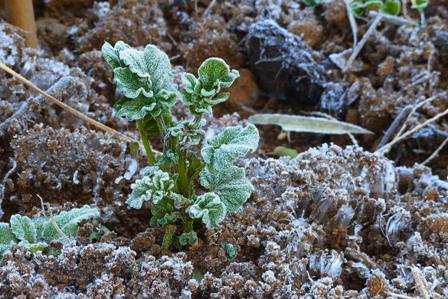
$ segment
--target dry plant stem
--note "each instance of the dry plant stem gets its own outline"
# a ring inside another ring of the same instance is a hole
[[[387,153],[393,145],[409,136],[417,131],[423,127],[431,123],[448,114],[448,109],[446,109],[446,110],[429,119],[423,123],[406,132],[405,134],[398,136],[393,140],[378,150],[377,149],[376,153],[383,154]]]
[[[435,158],[446,145],[448,142],[448,138],[446,138],[438,148],[424,161],[420,164],[424,165],[428,164],[431,160]]]
[[[12,75],[18,79],[26,85],[46,98],[66,111],[87,122],[101,130],[109,133],[116,136],[120,139],[129,143],[134,142],[138,142],[127,136],[87,116],[86,116],[75,109],[63,103],[57,99],[43,91],[31,82],[26,79],[4,64],[5,63],[0,62],[0,68]]]
[[[420,269],[415,266],[412,266],[411,269],[416,284],[416,288],[420,291],[420,295],[421,295],[423,299],[431,299],[428,283]]]
[[[416,297],[412,297],[405,295],[398,294],[389,292],[387,292],[387,296],[388,295],[392,297],[407,299],[416,299]]]
[[[26,43],[27,47],[37,48],[38,46],[37,38],[36,31],[37,33],[36,26],[33,5],[33,0],[5,0],[5,8],[8,19],[11,24],[24,30],[26,38]]]
[[[401,109],[401,110],[388,129],[385,133],[379,144],[377,145],[376,150],[380,149],[382,147],[387,143],[396,132],[399,128],[399,126],[404,124],[408,118],[408,117],[413,109],[413,105],[408,105]]]
[[[383,17],[381,16],[383,15],[378,15],[373,21],[366,33],[364,35],[360,42],[358,43],[354,49],[343,70],[343,72],[345,72],[349,69],[356,58],[372,33],[374,32],[381,21]]]
[[[350,0],[344,0],[345,5],[346,7],[346,11],[349,21],[353,36],[353,49],[356,47],[358,42],[357,37],[357,33],[358,29],[356,20],[354,16],[351,11],[351,3],[354,1]]]
[[[369,16],[372,17],[382,16],[383,20],[391,24],[399,26],[406,25],[412,25],[410,26],[416,25],[416,22],[413,21],[405,18],[393,15],[385,14],[377,12],[372,10],[373,11],[369,11]]]
[[[44,203],[42,197],[38,194],[36,194],[39,198],[41,202],[42,207],[47,206],[47,209],[51,219],[52,224],[57,231],[67,243],[70,243],[70,239],[65,235],[59,227],[54,219],[51,209],[51,207],[49,203]],[[43,207],[43,212],[45,216],[45,210]]]
[[[403,125],[400,129],[396,136],[398,137],[399,136],[402,134],[406,127],[406,123],[407,123],[412,115],[421,107],[425,104],[430,102],[438,98],[446,95],[445,91],[429,98],[415,105],[411,112],[410,112]]]
[[[210,4],[208,6],[204,12],[202,16],[202,18],[204,18],[208,16],[210,12],[212,7],[216,4],[217,0],[212,0]]]

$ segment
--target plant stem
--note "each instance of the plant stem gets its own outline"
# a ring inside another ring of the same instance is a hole
[[[187,217],[185,217],[184,228],[184,232],[187,233],[188,233],[194,230],[193,229],[194,220],[187,215]]]
[[[160,249],[164,250],[168,249],[171,244],[172,240],[176,227],[174,224],[168,224],[165,229],[165,233],[162,244],[162,248]]]
[[[143,129],[143,121],[142,119],[138,119],[137,122],[137,124],[140,136],[149,160],[152,165],[153,165],[156,163],[156,159],[154,154],[151,148],[150,143]]]
[[[180,193],[184,196],[188,198],[190,195],[190,180],[187,175],[186,154],[187,153],[183,150],[178,149],[178,153],[179,159],[177,167],[178,169],[179,179],[179,183],[178,188]]]

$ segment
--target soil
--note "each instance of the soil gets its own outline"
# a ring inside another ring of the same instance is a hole
[[[420,164],[434,152],[448,136],[447,118],[443,117],[417,131],[382,155],[374,152],[399,113],[433,96],[437,98],[423,105],[410,118],[406,131],[448,109],[448,6],[445,0],[432,0],[425,10],[425,26],[418,28],[382,23],[370,37],[351,68],[343,73],[335,58],[353,47],[353,37],[343,0],[327,1],[318,8],[307,7],[300,1],[243,0],[211,1],[165,0],[119,0],[101,1],[35,0],[35,4],[40,50],[25,48],[24,32],[6,23],[4,12],[0,10],[0,60],[39,87],[72,107],[114,129],[136,139],[138,134],[134,124],[114,117],[113,103],[118,99],[111,71],[99,52],[103,43],[121,40],[135,47],[155,44],[169,54],[177,82],[184,71],[195,72],[203,60],[211,56],[221,57],[242,75],[231,89],[231,99],[217,106],[207,128],[217,132],[230,125],[247,123],[246,118],[255,113],[303,114],[309,112],[322,112],[372,131],[372,135],[356,135],[357,145],[347,136],[292,133],[287,137],[277,126],[259,126],[261,141],[258,152],[240,161],[256,190],[238,212],[229,215],[218,229],[199,231],[200,242],[181,251],[160,249],[164,229],[149,226],[150,210],[146,205],[141,210],[129,209],[125,204],[132,182],[139,177],[138,169],[148,165],[143,156],[137,161],[125,142],[100,131],[50,103],[4,71],[0,72],[0,221],[6,222],[16,213],[31,217],[42,214],[38,195],[51,204],[54,213],[87,204],[100,210],[101,216],[97,223],[84,223],[71,245],[51,244],[60,254],[32,253],[17,244],[5,253],[0,270],[0,298],[448,298],[448,146],[426,165]],[[294,159],[273,157],[274,148],[283,145],[302,153]],[[89,236],[101,224],[111,232],[92,241]],[[358,19],[358,41],[370,24]],[[237,256],[232,260],[226,255],[225,244],[233,245]],[[419,15],[408,7],[409,17],[419,21]],[[184,113],[183,106],[173,107],[176,115]]]

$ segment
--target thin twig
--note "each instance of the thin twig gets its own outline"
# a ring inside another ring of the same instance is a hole
[[[406,18],[393,15],[385,14],[375,11],[371,10],[370,12],[369,10],[369,16],[374,17],[381,15],[383,18],[383,20],[391,24],[399,26],[406,25],[415,26],[418,24],[412,20],[410,20]]]
[[[142,144],[128,136],[125,135],[97,121],[85,115],[73,108],[69,106],[52,96],[42,90],[35,85],[31,82],[4,64],[5,63],[0,62],[0,68],[17,78],[20,81],[33,90],[37,92],[52,102],[66,111],[85,121],[103,131],[107,132],[120,139],[129,143],[135,142],[139,144],[141,148],[144,148]],[[153,150],[154,153],[161,154],[160,152]]]
[[[413,108],[413,106],[412,105],[408,105],[401,109],[401,110],[388,129],[385,133],[379,144],[377,145],[376,150],[380,149],[382,147],[387,143],[397,130],[399,130],[399,126],[404,124],[406,121]]]
[[[406,299],[416,299],[416,297],[411,297],[406,295],[398,294],[390,292],[387,292],[387,295],[394,297]]]
[[[349,21],[353,36],[353,49],[356,47],[358,42],[357,37],[357,33],[358,29],[356,20],[351,10],[351,6],[352,0],[344,0],[345,5],[346,7],[346,11]]]
[[[397,133],[397,137],[401,135],[405,129],[408,122],[411,116],[421,107],[427,103],[431,102],[440,97],[446,95],[446,92],[442,92],[423,101],[414,106],[413,110],[410,112],[399,132]]]
[[[216,4],[217,0],[212,0],[204,12],[202,16],[202,18],[204,18],[208,16],[210,12],[212,7]]]
[[[4,63],[0,62],[0,68],[12,75],[18,79],[30,88],[42,95],[53,103],[57,105],[68,112],[98,128],[104,131],[116,136],[121,139],[127,142],[135,142],[133,139],[109,127],[108,127],[101,123],[85,115],[76,110],[43,91],[31,82],[23,77],[7,66]]]
[[[423,127],[431,123],[448,114],[448,109],[446,109],[446,110],[442,112],[422,123],[400,136],[398,136],[393,140],[375,152],[377,153],[384,154],[388,152],[393,145],[409,136],[417,131]]]
[[[437,149],[424,161],[420,164],[424,165],[428,164],[431,160],[435,158],[446,145],[447,143],[448,145],[448,136]]]
[[[354,48],[352,53],[345,66],[344,67],[343,72],[345,72],[349,69],[356,58],[372,33],[376,30],[377,27],[380,23],[382,19],[382,15],[377,15],[379,16],[376,16],[369,28],[364,35],[360,42]]]
[[[49,203],[44,203],[42,198],[39,194],[35,194],[39,197],[42,206],[47,206],[48,213],[49,213],[52,224],[56,230],[67,243],[71,243],[69,242],[71,241],[60,228],[54,219],[51,209],[51,207]],[[44,210],[44,216],[45,214],[45,208]]]

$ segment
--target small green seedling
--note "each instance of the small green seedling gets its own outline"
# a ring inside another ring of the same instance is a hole
[[[352,2],[351,7],[352,14],[356,16],[357,17],[363,17],[366,13],[366,12],[370,10],[374,10],[378,11],[382,8],[383,4],[383,1],[379,0],[367,0],[369,1],[361,0],[356,0]]]
[[[380,10],[381,13],[389,15],[397,15],[400,13],[401,5],[401,1],[399,0],[386,0],[382,6]]]
[[[411,6],[412,8],[417,10],[418,12],[422,13],[423,11],[427,6],[429,1],[425,0],[411,0],[412,6]]]
[[[14,244],[19,244],[34,253],[43,250],[48,247],[51,241],[59,241],[63,243],[67,243],[67,236],[73,236],[78,230],[78,224],[83,221],[99,217],[99,210],[85,206],[62,212],[54,217],[40,217],[31,219],[27,216],[15,215],[11,216],[10,223],[0,223],[0,262],[3,254]]]
[[[206,122],[204,116],[212,113],[212,106],[227,100],[229,93],[220,90],[229,87],[239,75],[236,70],[230,70],[229,66],[220,58],[209,58],[198,68],[198,77],[187,72],[183,77],[182,101],[189,109],[192,118],[175,120],[170,110],[177,100],[177,87],[173,82],[172,70],[168,56],[152,44],[141,50],[137,50],[120,41],[113,46],[106,42],[102,48],[103,56],[113,70],[114,80],[122,95],[121,99],[114,105],[118,116],[137,122],[139,132],[151,166],[141,170],[142,178],[137,180],[131,185],[132,191],[126,203],[131,207],[139,210],[146,201],[151,203],[151,225],[166,227],[162,248],[167,249],[174,240],[176,248],[195,243],[198,238],[195,230],[201,222],[208,228],[215,228],[223,221],[227,213],[237,211],[250,196],[254,188],[245,176],[244,169],[233,165],[235,160],[255,150],[259,141],[259,134],[255,125],[228,127],[221,133],[206,140],[203,128]],[[148,135],[159,134],[163,142],[163,151],[160,156],[156,156],[149,142]],[[183,223],[183,231],[179,234],[176,227],[178,223]],[[201,145],[200,155],[197,149]]]

